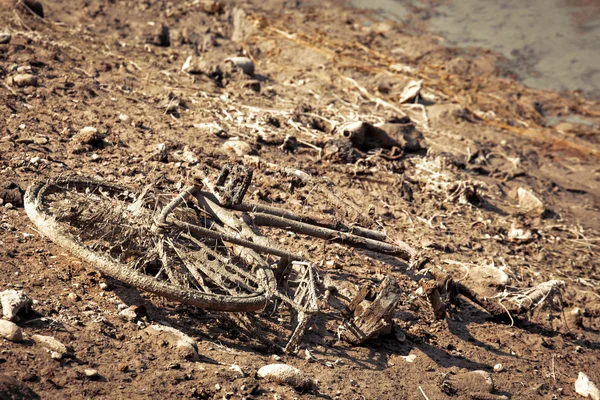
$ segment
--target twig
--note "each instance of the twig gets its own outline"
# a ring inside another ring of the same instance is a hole
[[[418,388],[425,399],[425,400],[429,400],[428,396],[425,393],[421,387],[422,386],[418,386]]]

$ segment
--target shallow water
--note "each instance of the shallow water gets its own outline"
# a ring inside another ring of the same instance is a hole
[[[382,16],[404,22],[417,18],[426,22],[429,30],[444,37],[449,46],[474,46],[492,49],[501,53],[510,60],[509,69],[518,74],[525,84],[534,87],[559,90],[581,89],[591,97],[600,98],[600,0],[441,0],[437,1],[409,0],[351,0],[356,7],[377,9]]]

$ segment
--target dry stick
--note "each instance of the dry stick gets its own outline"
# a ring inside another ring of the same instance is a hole
[[[292,212],[275,207],[256,203],[240,203],[242,204],[230,206],[232,209],[245,212],[269,214],[274,216],[318,226],[334,230],[340,230],[347,231],[361,237],[382,241],[386,239],[387,237],[386,233],[360,227],[350,227],[340,224],[333,224],[317,220],[309,216],[299,215]]]
[[[396,256],[408,261],[416,252],[406,244],[402,242],[397,246],[351,234],[308,224],[302,222],[290,220],[263,213],[255,213],[253,214],[247,214],[254,224],[261,226],[266,226],[282,228],[290,231],[347,245],[352,247],[359,248]]]

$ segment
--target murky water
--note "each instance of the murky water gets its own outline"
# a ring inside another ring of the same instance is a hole
[[[411,16],[427,21],[429,30],[444,37],[450,46],[475,46],[492,49],[501,53],[510,60],[509,69],[518,74],[524,83],[533,87],[558,90],[571,89],[580,89],[592,97],[600,98],[600,0],[439,0],[351,0],[355,6],[363,8],[376,8],[382,16],[406,22]]]

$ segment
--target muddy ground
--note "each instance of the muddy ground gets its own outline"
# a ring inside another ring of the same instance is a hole
[[[451,383],[470,371],[483,370],[493,374],[494,395],[517,399],[578,398],[573,386],[580,370],[600,384],[600,277],[597,258],[600,241],[599,104],[576,92],[559,93],[525,88],[502,68],[502,56],[485,50],[459,50],[441,46],[437,38],[328,1],[319,5],[273,0],[231,3],[216,1],[45,1],[43,19],[7,0],[1,1],[0,25],[12,38],[0,46],[0,180],[4,204],[0,210],[0,289],[23,289],[34,301],[31,312],[18,315],[26,339],[20,343],[1,341],[0,368],[5,383],[9,375],[42,398],[315,398],[424,399],[467,398],[482,388],[463,389]],[[59,175],[77,174],[140,188],[159,177],[175,193],[194,165],[220,166],[239,161],[256,170],[248,198],[301,212],[310,211],[386,231],[391,238],[404,241],[420,253],[410,262],[279,232],[275,240],[315,262],[320,276],[333,278],[341,288],[322,309],[296,356],[277,351],[291,331],[272,311],[252,316],[256,323],[254,333],[227,316],[168,301],[103,276],[38,233],[23,209],[19,193],[36,181]],[[521,318],[494,318],[467,300],[451,309],[446,319],[436,320],[427,302],[419,295],[418,268],[442,269],[475,289],[492,290],[466,272],[483,265],[498,267],[510,277],[509,288],[529,288],[551,279],[565,281],[561,293]],[[342,309],[361,284],[379,284],[390,273],[403,289],[394,318],[407,340],[385,335],[353,347],[337,339]],[[320,193],[301,198],[275,170],[284,166],[306,171],[352,205],[332,207]],[[273,354],[313,378],[314,387],[303,391],[255,377],[258,368],[273,362]],[[197,340],[200,362],[183,360],[169,344],[148,335],[144,327],[153,323],[169,324]],[[355,120],[377,124],[394,123],[395,142],[351,142],[341,133],[340,125]],[[50,335],[73,348],[73,356],[56,360],[30,337],[35,334]],[[223,60],[242,55],[254,59],[254,75],[246,75]],[[518,202],[518,188],[529,190],[544,203],[529,210]],[[131,319],[119,315],[124,305],[144,306],[148,314]],[[403,97],[405,87],[419,80],[421,89]],[[82,140],[81,128],[93,127],[97,134]],[[101,377],[86,377],[84,369],[96,369]],[[233,137],[248,145],[224,146]],[[229,368],[235,363],[245,374]],[[189,69],[181,70],[190,55]]]

